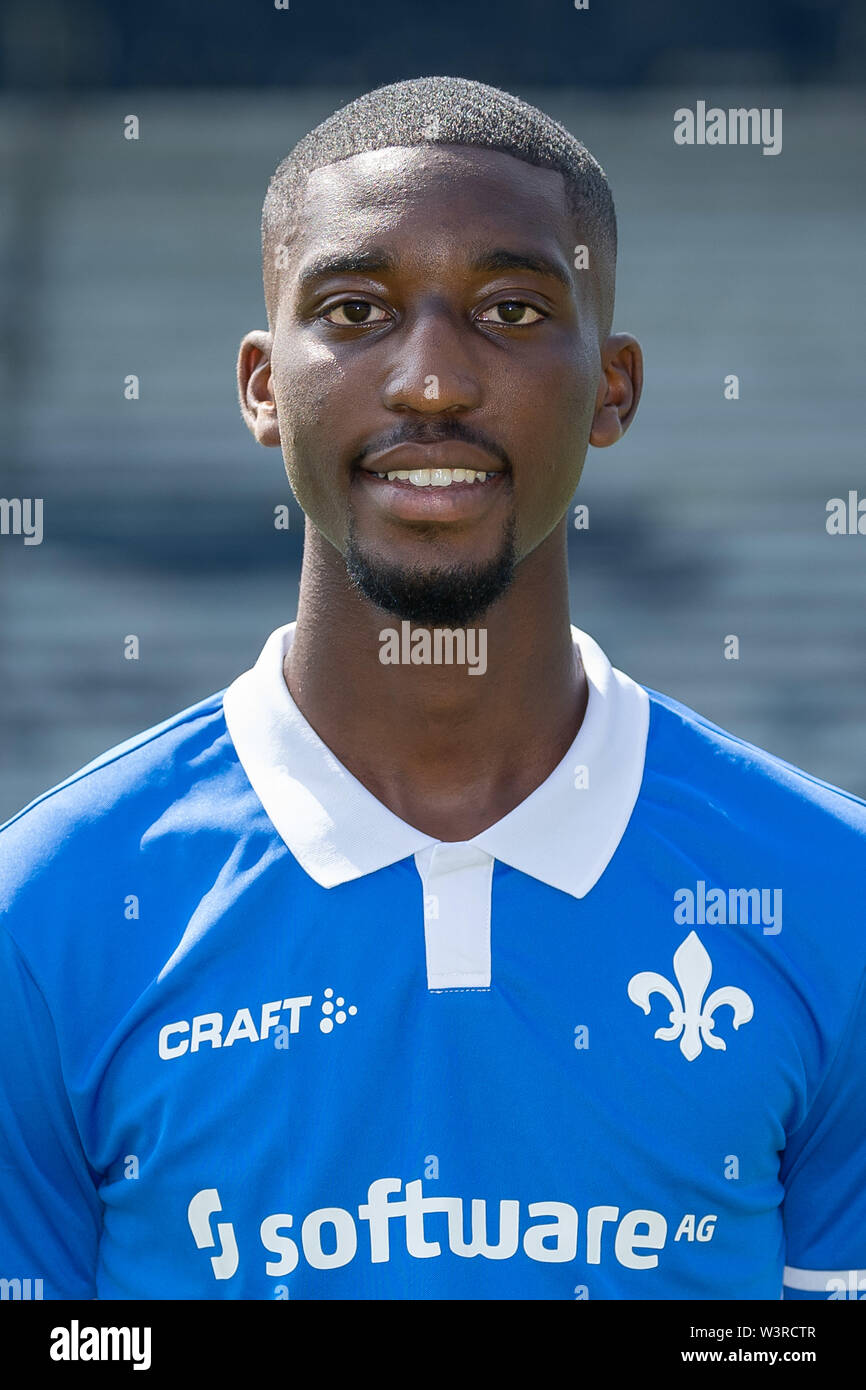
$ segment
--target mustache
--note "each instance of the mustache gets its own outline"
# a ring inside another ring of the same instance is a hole
[[[403,421],[388,432],[369,442],[353,461],[354,466],[358,466],[369,454],[383,451],[404,444],[432,445],[437,443],[454,440],[476,446],[486,451],[499,460],[507,470],[511,471],[511,463],[506,451],[487,435],[462,421],[453,419],[436,422]]]

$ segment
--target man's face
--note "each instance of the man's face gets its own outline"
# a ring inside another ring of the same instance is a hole
[[[561,520],[578,483],[596,411],[602,399],[600,255],[590,245],[590,270],[574,270],[575,223],[561,175],[498,152],[465,147],[418,147],[366,152],[311,174],[285,269],[278,271],[270,356],[270,385],[287,473],[298,502],[314,526],[347,560],[349,572],[373,600],[418,621],[434,621],[418,596],[433,594],[431,613],[467,622],[507,587],[513,567],[534,550]],[[454,468],[489,473],[487,481],[454,479]],[[432,483],[376,477],[395,470]]]

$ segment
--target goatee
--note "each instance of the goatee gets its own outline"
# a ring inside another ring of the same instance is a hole
[[[372,603],[395,617],[423,626],[462,628],[474,622],[505,593],[513,579],[515,567],[515,525],[513,513],[509,518],[498,555],[486,563],[448,568],[410,569],[368,558],[358,544],[354,529],[354,516],[350,514],[345,561],[348,575],[355,588]]]

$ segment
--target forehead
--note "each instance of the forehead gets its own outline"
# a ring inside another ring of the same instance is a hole
[[[534,166],[504,152],[463,146],[392,147],[363,153],[313,171],[308,179],[293,238],[300,255],[325,239],[332,242],[388,237],[407,242],[418,251],[435,241],[448,243],[452,251],[461,243],[475,243],[486,234],[499,241],[503,232],[553,240],[566,249],[574,239],[573,215],[569,212],[564,178],[558,171]]]

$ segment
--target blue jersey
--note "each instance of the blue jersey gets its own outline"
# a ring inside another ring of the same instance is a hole
[[[613,668],[592,637],[573,628],[590,687],[585,719],[567,755],[541,786],[497,824],[467,842],[436,841],[397,818],[346,770],[301,715],[281,676],[293,623],[271,636],[256,665],[227,689],[106,754],[23,811],[0,831],[0,1173],[0,1289],[5,1297],[132,1299],[847,1299],[866,1289],[866,804],[757,749]]]

